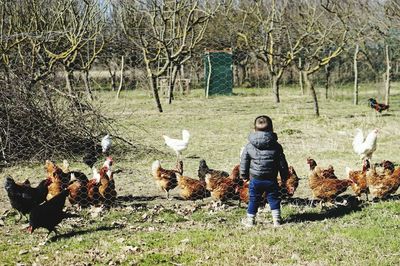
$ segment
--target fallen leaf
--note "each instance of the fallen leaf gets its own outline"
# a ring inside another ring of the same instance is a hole
[[[122,243],[126,240],[123,238],[119,238],[115,241],[118,243]]]
[[[188,238],[186,238],[182,240],[181,239],[180,243],[185,244],[190,242],[190,239]]]
[[[134,253],[139,252],[141,251],[140,247],[136,246],[135,247],[131,246],[125,246],[122,250],[125,252]]]
[[[23,255],[28,253],[30,251],[26,250],[21,250],[20,252],[19,250],[19,255]]]

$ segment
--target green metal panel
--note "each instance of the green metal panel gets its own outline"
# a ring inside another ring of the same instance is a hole
[[[214,52],[206,52],[204,56],[205,74],[205,84],[206,96],[218,94],[232,94],[233,83],[232,60],[232,55],[230,52],[220,51]]]

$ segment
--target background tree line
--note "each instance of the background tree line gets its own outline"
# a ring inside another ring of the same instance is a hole
[[[12,1],[0,0],[0,63],[1,105],[0,159],[4,162],[30,158],[40,158],[54,154],[77,153],[95,144],[102,133],[112,130],[110,122],[98,113],[93,103],[93,90],[108,87],[116,92],[116,98],[122,89],[145,88],[152,92],[156,108],[163,112],[161,97],[165,96],[172,104],[177,79],[190,79],[192,87],[201,86],[204,81],[203,55],[205,49],[215,50],[231,48],[233,55],[234,85],[242,87],[260,86],[271,90],[277,103],[281,102],[280,89],[282,84],[296,85],[304,93],[310,93],[314,103],[314,113],[319,116],[318,98],[315,89],[315,82],[325,87],[325,97],[329,97],[332,84],[352,83],[354,87],[354,104],[358,104],[358,87],[361,82],[379,82],[385,85],[385,101],[389,104],[390,82],[399,76],[400,5],[394,0],[362,0],[358,1],[306,0],[295,1],[259,0],[194,1],[148,0],[131,1],[125,0],[66,0],[60,1],[38,0],[24,0]],[[160,90],[160,80],[165,76],[168,90]]]

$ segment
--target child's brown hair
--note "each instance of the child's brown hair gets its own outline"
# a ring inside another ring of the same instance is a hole
[[[267,131],[265,132],[271,131],[272,133],[273,129],[273,124],[271,118],[267,116],[263,115],[261,116],[259,116],[255,119],[254,124],[255,131]]]

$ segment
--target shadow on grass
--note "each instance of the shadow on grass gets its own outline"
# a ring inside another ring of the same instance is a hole
[[[300,213],[289,215],[286,220],[288,223],[292,223],[310,221],[321,221],[326,219],[330,219],[342,217],[346,215],[357,211],[361,211],[366,205],[360,201],[355,197],[351,195],[345,195],[336,199],[336,204],[344,204],[342,205],[336,205],[333,207],[321,210],[320,212],[310,212]],[[315,206],[321,202],[317,201],[313,201],[306,199],[306,201],[311,203],[306,205],[310,206]]]
[[[380,199],[381,198],[375,198],[371,201],[376,203],[378,202],[393,201],[399,201],[400,199],[400,194],[395,194],[397,195],[389,195],[385,197]]]
[[[362,117],[366,117],[366,114],[351,114],[349,115],[345,115],[344,118],[353,118]]]
[[[117,229],[121,229],[122,225],[118,224],[119,225],[105,226],[101,226],[94,228],[87,229],[75,231],[72,231],[64,234],[60,234],[52,237],[47,241],[49,242],[53,242],[57,241],[61,239],[65,239],[70,238],[76,236],[83,235],[89,233],[101,231],[109,231]]]
[[[117,202],[132,202],[143,201],[147,202],[148,201],[152,201],[158,199],[163,199],[163,197],[159,196],[140,196],[127,195],[123,196],[118,196],[117,198]]]
[[[394,115],[390,113],[385,113],[380,115],[380,116],[385,117],[389,117]]]
[[[280,204],[284,205],[288,204],[298,206],[305,206],[314,207],[316,206],[316,202],[317,201],[306,198],[291,197],[293,198],[286,198],[282,199],[282,203]]]
[[[196,155],[189,155],[184,158],[191,159],[200,159],[200,156]]]

